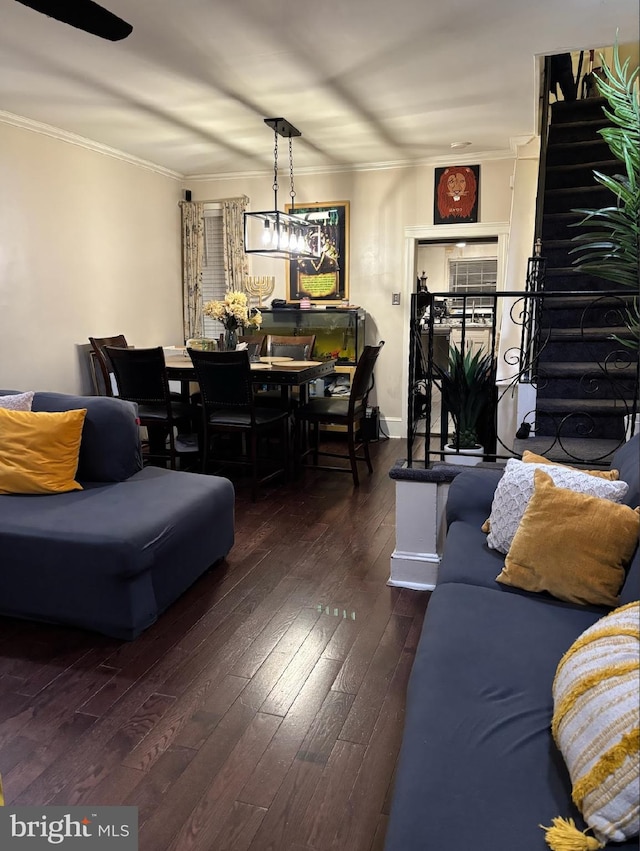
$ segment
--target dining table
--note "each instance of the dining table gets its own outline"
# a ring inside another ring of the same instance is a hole
[[[293,358],[265,356],[250,364],[251,371],[255,376],[255,385],[278,385],[281,389],[283,406],[290,407],[291,390],[294,386],[299,388],[301,405],[307,401],[309,384],[317,379],[331,374],[335,371],[336,359],[320,361],[314,360],[294,360]],[[196,382],[195,369],[187,354],[165,354],[165,362],[169,381],[180,381],[184,398],[189,399],[189,384]]]

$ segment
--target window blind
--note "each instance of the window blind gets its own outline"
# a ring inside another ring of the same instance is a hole
[[[223,300],[226,290],[224,268],[222,210],[218,205],[206,205],[204,213],[204,233],[202,285],[202,303],[212,300]],[[203,327],[204,337],[217,339],[224,330],[222,323],[204,315]]]
[[[496,292],[497,270],[497,258],[479,258],[475,259],[449,260],[449,290],[452,294],[452,307],[462,307],[462,299],[455,299],[455,294],[473,296],[467,299],[467,306],[474,305],[478,307],[492,307],[492,298],[483,297],[483,294]]]

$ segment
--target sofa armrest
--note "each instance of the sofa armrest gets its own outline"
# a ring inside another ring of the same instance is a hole
[[[502,469],[474,469],[466,470],[457,476],[450,485],[446,508],[446,520],[447,528],[454,522],[458,520],[464,520],[480,525],[489,517],[494,494],[498,483],[503,473]]]

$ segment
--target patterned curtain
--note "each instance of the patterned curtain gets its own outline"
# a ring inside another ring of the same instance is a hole
[[[203,253],[204,215],[204,204],[200,202],[192,202],[180,201],[182,216],[183,287],[183,310],[184,332],[185,341],[191,338],[202,336],[202,275]]]
[[[243,215],[250,200],[246,195],[235,198],[226,199],[222,201],[223,219],[223,242],[225,282],[228,290],[244,292],[246,279],[248,272],[248,264],[247,257],[244,251],[244,226]]]

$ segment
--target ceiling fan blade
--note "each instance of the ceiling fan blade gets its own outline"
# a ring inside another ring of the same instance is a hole
[[[132,32],[133,26],[91,0],[16,0],[24,5],[62,22],[110,41],[117,41],[125,38]]]

